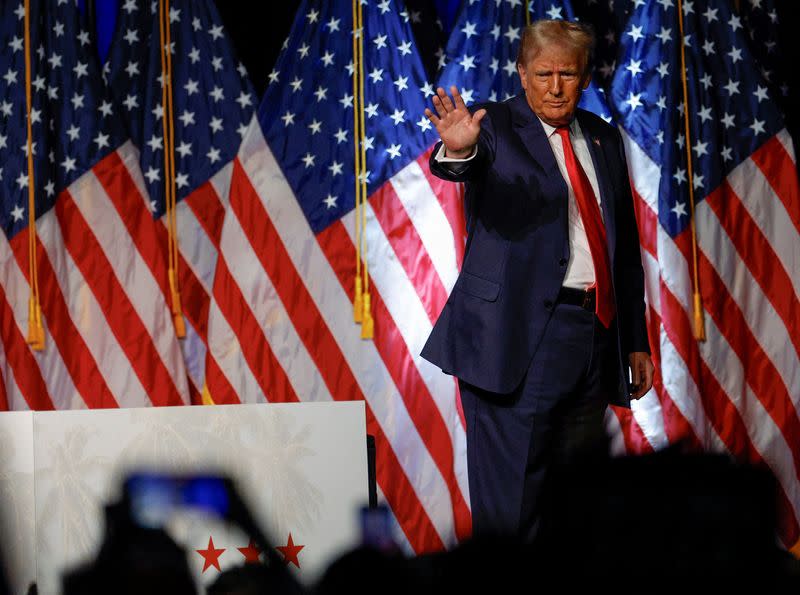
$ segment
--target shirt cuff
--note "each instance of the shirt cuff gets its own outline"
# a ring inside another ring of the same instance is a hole
[[[445,156],[445,147],[443,143],[439,149],[435,157],[435,160],[440,163],[451,163],[455,164],[468,162],[473,159],[474,159],[477,153],[477,147],[473,148],[473,150],[470,156],[465,158],[454,158]]]

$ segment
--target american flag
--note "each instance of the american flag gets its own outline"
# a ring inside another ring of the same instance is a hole
[[[152,241],[155,231],[140,190],[141,175],[133,148],[119,124],[119,115],[104,91],[88,33],[80,29],[75,2],[35,0],[30,3],[32,128],[35,181],[36,259],[45,332],[45,350],[35,352],[26,343],[31,278],[29,272],[29,231],[25,41],[25,2],[3,2],[0,23],[0,221],[3,230],[0,239],[0,407],[14,409],[53,409],[186,404],[188,400],[186,372],[165,296],[166,279],[163,254]]]
[[[200,402],[207,366],[214,368],[216,361],[207,355],[207,332],[208,312],[222,224],[227,204],[233,160],[255,109],[252,86],[243,67],[237,60],[213,2],[209,0],[170,0],[169,5],[175,120],[175,161],[177,196],[177,222],[180,259],[178,268],[182,308],[187,321],[187,336],[181,342],[189,375],[193,403]],[[117,30],[105,68],[106,77],[115,99],[118,113],[125,122],[135,146],[140,149],[140,164],[153,215],[165,221],[164,150],[161,60],[158,3],[127,0],[121,5]],[[229,389],[221,395],[210,397],[217,403],[239,402]],[[166,223],[157,225],[159,240],[166,245],[167,228]]]
[[[654,394],[663,412],[661,424],[669,442],[686,441],[705,450],[727,452],[740,460],[770,468],[779,486],[779,536],[785,546],[800,551],[798,524],[800,517],[800,343],[799,312],[800,212],[794,152],[779,111],[749,51],[742,22],[725,1],[683,2],[684,38],[680,32],[678,4],[672,0],[640,0],[625,29],[611,96],[625,140],[635,197],[646,277],[650,341],[657,370]],[[692,221],[689,199],[690,183],[695,194],[694,222],[697,240],[697,272],[706,339],[694,339]],[[682,39],[687,51],[688,106],[683,101],[680,53]],[[683,114],[689,115],[690,137],[685,136]],[[691,171],[686,152],[687,145],[691,151]]]
[[[455,381],[418,355],[455,281],[463,251],[464,222],[459,190],[434,178],[426,165],[437,135],[423,113],[428,86],[412,37],[408,14],[396,0],[362,2],[365,90],[363,105],[368,196],[366,236],[375,332],[373,340],[363,340],[353,317],[356,246],[354,238],[354,168],[353,7],[351,2],[308,0],[301,4],[264,98],[234,161],[229,208],[223,228],[209,321],[209,349],[220,364],[222,380],[246,401],[300,401],[365,400],[369,433],[376,437],[378,487],[394,514],[411,549],[418,552],[450,546],[470,531],[463,422],[458,409]],[[206,375],[212,394],[219,392],[214,376]]]
[[[437,84],[449,90],[451,84],[460,88],[462,97],[467,105],[488,101],[503,101],[522,92],[516,62],[521,36],[526,23],[525,9],[526,3],[521,0],[506,3],[475,0],[469,0],[462,8],[440,62],[441,69]],[[529,3],[531,22],[538,19],[576,20],[569,0],[534,0]],[[593,112],[611,122],[611,112],[606,103],[602,89],[593,82],[582,94],[580,107]]]

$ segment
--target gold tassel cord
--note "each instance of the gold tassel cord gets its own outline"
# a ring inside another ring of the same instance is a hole
[[[683,112],[685,128],[685,144],[687,156],[687,169],[690,209],[690,220],[692,244],[693,282],[694,337],[701,342],[706,340],[701,295],[699,285],[699,276],[697,246],[697,234],[695,216],[695,206],[693,166],[691,151],[691,140],[689,116],[688,85],[685,52],[684,28],[682,0],[678,0],[677,8],[679,21],[681,68],[681,77],[683,89],[683,100],[684,108]]]
[[[359,144],[361,152],[361,171],[357,180],[361,185],[361,253],[363,257],[363,308],[361,338],[371,340],[374,336],[374,322],[371,311],[371,298],[369,284],[368,249],[366,227],[367,198],[366,163],[366,152],[365,139],[366,135],[365,118],[363,107],[365,101],[364,78],[364,41],[365,32],[363,20],[363,2],[358,2],[358,19],[360,32],[359,39],[359,99],[360,135]]]
[[[361,108],[359,100],[359,87],[358,78],[361,71],[358,67],[359,59],[359,40],[362,33],[361,26],[359,22],[358,0],[353,0],[352,4],[353,22],[353,102],[354,130],[353,134],[354,144],[355,202],[355,228],[356,268],[353,309],[353,318],[356,323],[361,323],[363,316],[363,292],[361,272],[361,219],[360,215],[361,207],[361,186],[359,177],[361,169],[359,144],[361,138],[359,112]]]
[[[162,117],[164,157],[165,195],[168,241],[168,277],[171,301],[171,310],[177,338],[183,339],[186,334],[185,323],[183,318],[177,273],[179,259],[176,208],[176,191],[174,153],[174,124],[172,79],[170,13],[169,0],[159,0],[159,25],[161,53],[162,83]]]
[[[38,268],[36,255],[37,243],[35,200],[35,183],[31,111],[32,113],[30,15],[30,0],[25,0],[24,30],[25,54],[25,77],[27,137],[28,211],[28,242],[30,294],[28,308],[28,335],[26,341],[34,351],[42,351],[45,347],[45,337],[42,319],[38,278]]]
[[[530,7],[531,9],[530,0],[526,0],[525,5],[525,17],[526,25],[531,25]]]

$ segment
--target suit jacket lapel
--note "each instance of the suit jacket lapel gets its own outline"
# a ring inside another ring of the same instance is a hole
[[[616,240],[614,195],[610,181],[610,174],[605,154],[607,149],[600,138],[592,133],[579,112],[578,121],[589,148],[597,178],[600,195],[601,207],[603,211],[610,261],[613,265],[614,260]]]
[[[539,120],[529,106],[523,93],[508,101],[512,116],[512,125],[531,157],[542,169],[551,188],[558,192],[558,198],[563,199],[562,203],[566,206],[567,192],[567,187],[557,163],[550,143]],[[545,192],[543,196],[552,196],[552,192]]]

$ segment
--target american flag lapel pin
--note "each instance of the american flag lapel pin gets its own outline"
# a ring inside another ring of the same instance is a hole
[[[600,144],[600,139],[596,137],[595,137],[591,140],[593,140],[593,143],[599,147],[600,147],[601,143]]]

